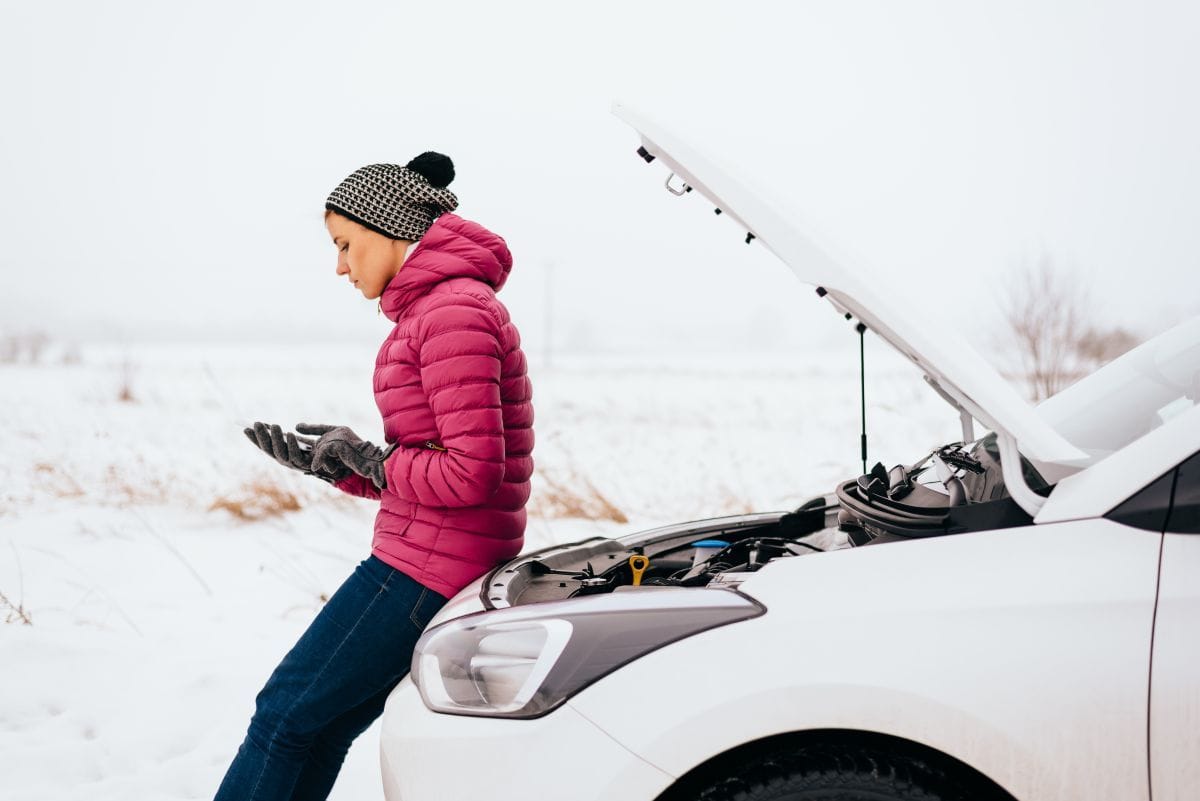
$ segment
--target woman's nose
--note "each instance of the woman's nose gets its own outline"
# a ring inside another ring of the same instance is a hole
[[[347,274],[349,271],[348,266],[343,260],[339,259],[337,265],[336,270],[336,274],[339,275]]]

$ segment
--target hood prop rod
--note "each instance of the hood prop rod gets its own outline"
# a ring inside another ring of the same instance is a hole
[[[867,458],[868,454],[867,443],[866,420],[865,379],[865,333],[867,329],[865,324],[859,321],[855,328],[859,335],[860,341],[860,397],[861,419],[861,456],[864,476],[867,472]]]
[[[854,326],[860,338],[860,397],[861,419],[861,434],[860,441],[863,475],[867,474],[867,460],[868,456],[866,422],[865,375],[865,332],[869,329],[861,320]],[[836,309],[843,313],[846,320],[852,320],[853,316],[831,298],[829,299]],[[825,299],[829,293],[823,286],[819,286],[815,288],[817,296]],[[748,235],[748,242],[753,235]]]

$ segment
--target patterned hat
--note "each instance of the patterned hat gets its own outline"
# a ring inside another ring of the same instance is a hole
[[[456,196],[445,187],[455,178],[453,164],[446,155],[427,151],[403,166],[388,164],[373,164],[358,169],[340,183],[329,196],[324,207],[392,239],[418,240],[442,213],[454,211],[458,204]]]

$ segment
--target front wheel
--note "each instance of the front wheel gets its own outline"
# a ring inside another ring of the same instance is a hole
[[[697,796],[697,801],[957,801],[968,798],[940,773],[921,762],[868,751],[823,750],[771,755],[750,763],[736,775],[714,782]]]

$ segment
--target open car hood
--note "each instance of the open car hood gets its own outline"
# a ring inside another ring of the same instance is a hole
[[[872,288],[865,286],[863,272],[819,246],[796,219],[787,220],[734,178],[651,118],[618,103],[612,111],[640,135],[644,156],[659,159],[676,177],[677,194],[686,191],[679,183],[701,194],[786,264],[801,281],[823,290],[823,296],[844,314],[852,315],[918,366],[934,390],[960,412],[996,432],[1010,435],[1024,456],[1036,462],[1076,466],[1088,461],[1089,455],[1073,445],[1038,415],[1032,406],[970,346],[959,339],[936,336],[936,329],[912,310],[898,308],[880,298],[891,294],[882,287],[879,277],[871,276]]]

